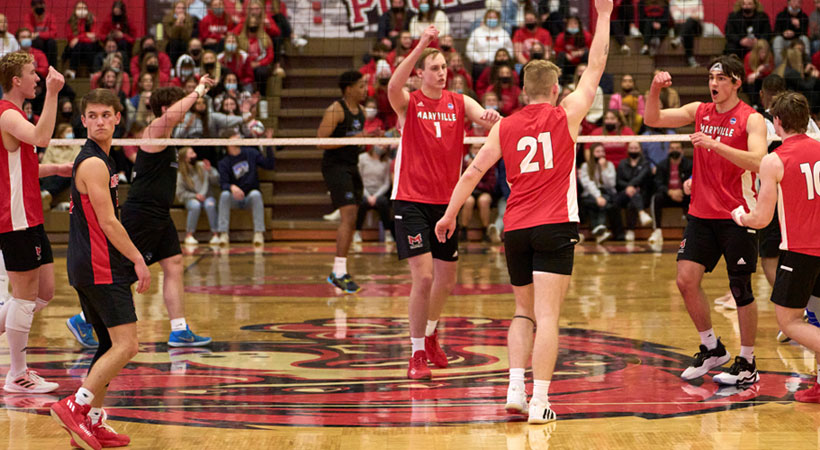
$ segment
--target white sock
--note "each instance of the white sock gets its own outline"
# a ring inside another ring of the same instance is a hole
[[[547,380],[534,380],[534,384],[533,395],[532,400],[537,400],[544,404],[549,404],[548,397],[549,388],[551,381]]]
[[[102,408],[96,408],[92,407],[89,412],[88,416],[92,424],[96,424],[100,422],[102,418]]]
[[[40,311],[45,308],[48,304],[49,302],[38,297],[35,301],[35,305],[34,312],[36,313]]]
[[[85,315],[84,317],[84,312],[81,311],[80,314],[81,319],[85,322],[87,322]]]
[[[741,344],[740,355],[740,356],[744,357],[751,364],[754,360],[754,346],[742,346]]]
[[[9,347],[10,365],[8,373],[11,377],[16,377],[25,372],[27,368],[26,359],[26,350],[28,342],[29,334],[34,315],[34,301],[13,298],[8,302],[10,305],[7,311],[5,324],[8,343]]]
[[[2,251],[0,251],[0,279],[8,280],[8,276],[6,268]]]
[[[345,257],[335,257],[334,259],[333,272],[334,276],[338,278],[348,273],[346,264],[347,258]]]
[[[817,364],[817,383],[820,383],[820,362],[818,363]]]
[[[712,328],[705,331],[699,332],[701,342],[707,349],[711,350],[717,347],[717,339],[714,334],[714,332]]]
[[[517,385],[523,389],[525,385],[525,368],[509,368],[509,382],[510,386]]]
[[[424,338],[411,338],[412,350],[412,354],[415,354],[417,350],[418,351],[423,351],[425,350],[424,343]]]
[[[94,398],[94,394],[86,388],[82,387],[75,393],[75,402],[80,406],[84,405],[88,405],[92,402]]]
[[[433,335],[435,331],[437,326],[438,320],[428,320],[427,323],[425,332],[425,336],[431,336]]]
[[[185,318],[180,318],[176,319],[172,319],[170,322],[172,331],[183,331],[187,329],[187,324]]]

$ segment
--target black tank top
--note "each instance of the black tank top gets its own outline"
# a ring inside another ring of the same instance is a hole
[[[129,284],[137,279],[132,262],[123,256],[110,242],[103,232],[87,194],[80,194],[75,185],[76,170],[84,160],[91,158],[100,158],[106,163],[109,173],[109,187],[111,202],[118,217],[118,176],[108,155],[92,140],[88,139],[74,162],[74,172],[72,176],[71,189],[69,242],[67,254],[67,271],[70,285],[76,287],[111,284]]]
[[[353,114],[348,107],[344,99],[339,99],[338,102],[342,107],[344,112],[344,120],[338,123],[330,137],[348,137],[353,136],[362,132],[364,127],[365,119],[363,109],[360,105],[358,114]],[[362,146],[351,145],[333,149],[325,150],[323,154],[323,166],[344,164],[345,165],[358,165],[358,156],[363,150]]]
[[[170,209],[174,201],[175,195],[178,165],[178,158],[177,147],[170,146],[160,152],[155,153],[146,152],[140,149],[137,155],[132,175],[132,182],[125,207],[130,210],[136,209],[168,215]]]

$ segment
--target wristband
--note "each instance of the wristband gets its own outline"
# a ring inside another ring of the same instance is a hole
[[[204,96],[207,92],[208,91],[208,87],[203,84],[198,84],[194,91],[200,98]]]

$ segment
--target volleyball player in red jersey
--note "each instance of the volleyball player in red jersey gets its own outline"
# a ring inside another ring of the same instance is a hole
[[[64,77],[51,66],[47,75],[45,102],[38,124],[34,125],[27,121],[21,109],[25,100],[34,98],[39,77],[35,71],[33,57],[24,52],[14,52],[0,58],[0,80],[4,93],[0,106],[0,133],[2,137],[0,144],[0,249],[4,255],[9,280],[12,286],[12,298],[0,308],[0,333],[7,331],[10,353],[10,368],[6,376],[4,391],[16,393],[43,393],[52,391],[58,387],[57,383],[47,382],[26,366],[26,347],[34,313],[45,307],[54,295],[54,271],[51,247],[43,226],[43,213],[39,178],[54,175],[70,177],[72,164],[39,165],[35,146],[47,147],[53,132],[56,115],[58,94],[64,84]]]
[[[774,152],[764,157],[761,163],[759,176],[761,182],[757,205],[746,215],[744,206],[738,206],[733,212],[733,217],[739,225],[760,229],[770,223],[777,205],[782,236],[781,249],[771,300],[775,305],[776,318],[780,329],[788,336],[816,353],[820,351],[820,329],[813,325],[803,322],[803,312],[808,303],[820,301],[820,237],[817,232],[817,227],[820,222],[820,144],[805,134],[809,116],[809,104],[802,94],[787,91],[777,96],[769,109],[776,132],[784,141]],[[794,393],[795,400],[802,402],[820,403],[820,383],[816,383],[812,388]]]
[[[690,136],[694,147],[694,165],[691,183],[691,201],[687,224],[677,257],[677,284],[691,318],[700,336],[701,344],[694,361],[680,376],[685,380],[692,380],[729,361],[731,356],[712,329],[710,306],[701,285],[704,273],[712,271],[722,255],[726,262],[730,289],[737,305],[741,339],[741,351],[728,371],[713,376],[716,383],[733,385],[754,383],[759,380],[753,352],[757,329],[757,311],[751,285],[751,274],[756,270],[758,251],[756,230],[736,225],[731,217],[731,211],[741,204],[750,210],[754,206],[753,173],[758,171],[761,159],[767,154],[766,126],[762,116],[738,98],[737,92],[742,85],[744,71],[742,62],[731,54],[713,59],[709,71],[709,85],[712,103],[693,102],[678,108],[660,109],[660,90],[673,84],[668,72],[660,72],[655,76],[649,92],[644,119],[648,126],[674,128],[695,122],[695,133]]]
[[[548,400],[548,392],[558,352],[558,322],[561,305],[568,289],[573,266],[574,247],[578,240],[578,211],[575,166],[575,143],[581,123],[591,106],[607,60],[612,0],[595,0],[598,17],[590,52],[590,63],[580,80],[577,88],[558,105],[560,69],[549,61],[533,60],[524,67],[524,89],[531,103],[493,127],[484,145],[455,188],[444,216],[436,225],[436,237],[442,242],[454,233],[458,211],[486,171],[503,157],[511,190],[504,217],[505,241],[507,264],[517,307],[508,334],[510,377],[506,407],[510,412],[525,412],[527,408],[524,374],[531,355],[534,379],[533,397],[528,410],[530,423],[546,423],[556,419]],[[538,324],[534,341],[532,330]]]
[[[392,196],[396,222],[396,240],[399,259],[408,259],[411,271],[412,285],[409,302],[409,315],[412,349],[412,356],[409,363],[408,377],[414,379],[431,378],[431,373],[427,363],[428,359],[440,368],[447,367],[448,361],[438,342],[436,327],[445,302],[455,283],[458,257],[457,238],[452,238],[440,245],[433,236],[433,229],[437,220],[442,216],[461,171],[465,117],[489,129],[500,117],[496,111],[484,109],[471,98],[445,90],[447,75],[445,58],[438,49],[426,47],[439,36],[434,25],[424,31],[419,43],[397,68],[388,85],[388,98],[397,115],[402,138],[396,158],[394,183]],[[404,88],[413,69],[423,82],[420,89],[409,94]]]

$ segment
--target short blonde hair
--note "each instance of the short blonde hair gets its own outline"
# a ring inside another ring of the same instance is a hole
[[[525,65],[523,69],[524,77],[524,89],[530,98],[549,95],[553,85],[557,83],[561,73],[561,69],[556,65],[548,60],[532,60]]]
[[[27,52],[23,51],[17,51],[15,52],[9,53],[0,58],[0,85],[5,92],[10,92],[13,86],[12,83],[13,77],[21,77],[24,64],[33,64],[34,60],[33,56]]]
[[[432,47],[429,47],[424,49],[419,59],[416,64],[416,68],[423,70],[425,69],[425,63],[428,57],[434,57],[437,55],[442,54],[440,50]],[[445,60],[446,62],[446,57]]]

